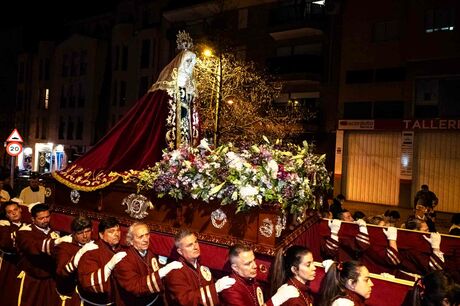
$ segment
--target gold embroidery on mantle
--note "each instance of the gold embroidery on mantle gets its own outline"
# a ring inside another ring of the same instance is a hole
[[[118,176],[110,174],[105,173],[102,171],[95,172],[86,170],[81,167],[77,167],[77,165],[73,165],[63,171],[57,172],[53,172],[52,175],[56,180],[63,184],[72,189],[83,191],[93,191],[104,188],[117,180]]]

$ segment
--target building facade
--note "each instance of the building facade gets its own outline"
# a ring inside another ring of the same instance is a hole
[[[348,200],[360,202],[378,203],[412,208],[415,194],[422,184],[426,184],[439,196],[438,210],[449,212],[458,212],[458,199],[460,195],[460,135],[459,128],[460,110],[459,101],[460,35],[458,18],[460,11],[460,3],[456,1],[388,1],[377,3],[356,0],[347,2],[343,9],[342,34],[339,95],[339,116],[336,146],[334,192],[344,194]]]
[[[20,76],[24,76],[24,82],[18,84],[18,100],[24,101],[16,117],[18,129],[24,136],[27,149],[19,158],[18,166],[22,169],[31,169],[44,173],[60,169],[75,158],[89,150],[126,112],[138,98],[145,94],[162,68],[175,55],[176,35],[179,30],[187,30],[195,40],[230,50],[241,58],[253,61],[261,68],[265,68],[283,82],[283,91],[275,102],[280,109],[302,113],[309,111],[318,113],[316,120],[296,122],[295,129],[299,138],[315,140],[320,151],[333,150],[334,142],[330,140],[335,128],[336,117],[328,109],[335,108],[336,98],[330,94],[323,94],[322,81],[331,86],[332,74],[326,74],[326,64],[337,49],[331,49],[327,33],[329,21],[338,14],[326,10],[324,6],[310,1],[191,1],[146,1],[142,2],[120,1],[115,11],[71,22],[67,25],[69,34],[62,41],[40,42],[38,53],[23,53],[18,62]]]

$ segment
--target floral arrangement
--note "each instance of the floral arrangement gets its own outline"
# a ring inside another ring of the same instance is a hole
[[[164,151],[163,159],[152,167],[135,174],[139,191],[152,189],[156,192],[158,197],[169,196],[176,199],[187,197],[204,201],[219,200],[222,205],[236,204],[236,212],[244,211],[254,207],[259,207],[264,203],[272,205],[279,205],[283,211],[293,213],[301,213],[306,208],[313,207],[320,201],[320,197],[330,188],[328,173],[324,165],[325,155],[315,155],[305,140],[301,146],[292,144],[283,145],[279,139],[275,144],[270,143],[268,139],[264,137],[265,143],[244,147],[235,147],[231,142],[212,149],[206,140],[202,140],[198,147],[183,146],[173,151]]]

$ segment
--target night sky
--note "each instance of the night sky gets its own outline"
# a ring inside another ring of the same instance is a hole
[[[23,28],[24,42],[27,45],[34,45],[39,39],[58,39],[62,32],[63,25],[71,20],[93,16],[100,13],[113,10],[116,4],[119,0],[90,0],[68,1],[40,1],[28,2],[21,0],[8,4],[9,10],[5,6],[0,12],[0,30],[15,28]]]

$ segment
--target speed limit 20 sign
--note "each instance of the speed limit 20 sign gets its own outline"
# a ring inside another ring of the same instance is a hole
[[[18,142],[9,142],[6,148],[7,154],[9,154],[11,156],[15,156],[19,155],[22,151],[23,149],[22,145]]]

